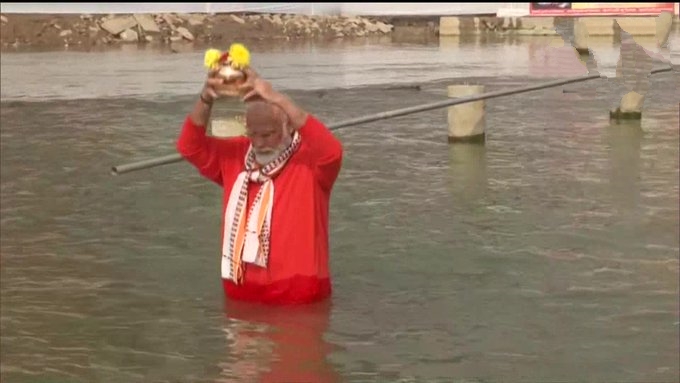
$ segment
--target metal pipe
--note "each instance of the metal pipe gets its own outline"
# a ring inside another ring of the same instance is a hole
[[[116,166],[112,168],[111,174],[116,175],[130,172],[134,171],[158,166],[177,162],[181,162],[184,158],[179,154],[176,153],[150,159],[122,165]]]
[[[549,88],[601,78],[607,78],[597,74],[590,75],[560,80],[551,81],[535,85],[512,89],[495,91],[472,96],[444,100],[427,104],[393,110],[330,124],[327,126],[331,130],[335,130],[346,127],[376,121],[447,107],[476,101],[490,99],[504,96],[517,94]],[[112,175],[117,175],[134,171],[183,161],[183,157],[179,154],[171,154],[164,156],[155,158],[112,167]],[[654,74],[673,70],[673,67],[652,69],[651,74]]]

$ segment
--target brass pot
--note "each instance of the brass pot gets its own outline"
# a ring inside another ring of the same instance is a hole
[[[224,79],[224,83],[219,86],[214,87],[218,93],[223,96],[229,96],[233,97],[238,96],[243,96],[243,91],[239,91],[239,86],[246,82],[246,76],[244,72],[235,69],[228,65],[224,65],[217,74]]]

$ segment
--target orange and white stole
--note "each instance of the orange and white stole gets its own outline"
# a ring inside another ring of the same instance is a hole
[[[239,174],[232,188],[225,213],[224,222],[224,234],[221,265],[221,274],[223,279],[228,279],[239,285],[243,282],[244,268],[244,261],[262,267],[266,267],[269,255],[269,244],[274,196],[274,184],[273,179],[284,167],[299,146],[301,139],[296,131],[291,144],[274,160],[259,169],[251,146],[246,154],[245,161],[245,170]],[[262,184],[247,215],[245,214],[248,198],[248,182],[257,182]]]

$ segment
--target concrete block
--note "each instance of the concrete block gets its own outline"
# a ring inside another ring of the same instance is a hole
[[[146,33],[160,33],[160,30],[154,19],[151,15],[147,14],[135,14],[134,17],[137,23],[142,29]]]
[[[130,29],[136,26],[137,22],[135,18],[131,16],[123,16],[121,17],[116,17],[107,20],[101,24],[101,28],[113,35],[117,35],[125,30]]]
[[[125,30],[119,34],[120,39],[124,42],[138,42],[139,38],[139,36],[137,32],[133,30],[129,29]]]

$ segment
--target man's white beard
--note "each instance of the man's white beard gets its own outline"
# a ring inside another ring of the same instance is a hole
[[[255,152],[255,159],[257,163],[263,166],[274,160],[279,156],[282,151],[283,150],[275,150],[275,151],[267,153],[259,153]]]
[[[256,151],[254,153],[256,162],[262,166],[266,165],[280,156],[283,151],[292,143],[292,137],[287,137],[281,144],[278,148],[270,152],[260,153]]]

